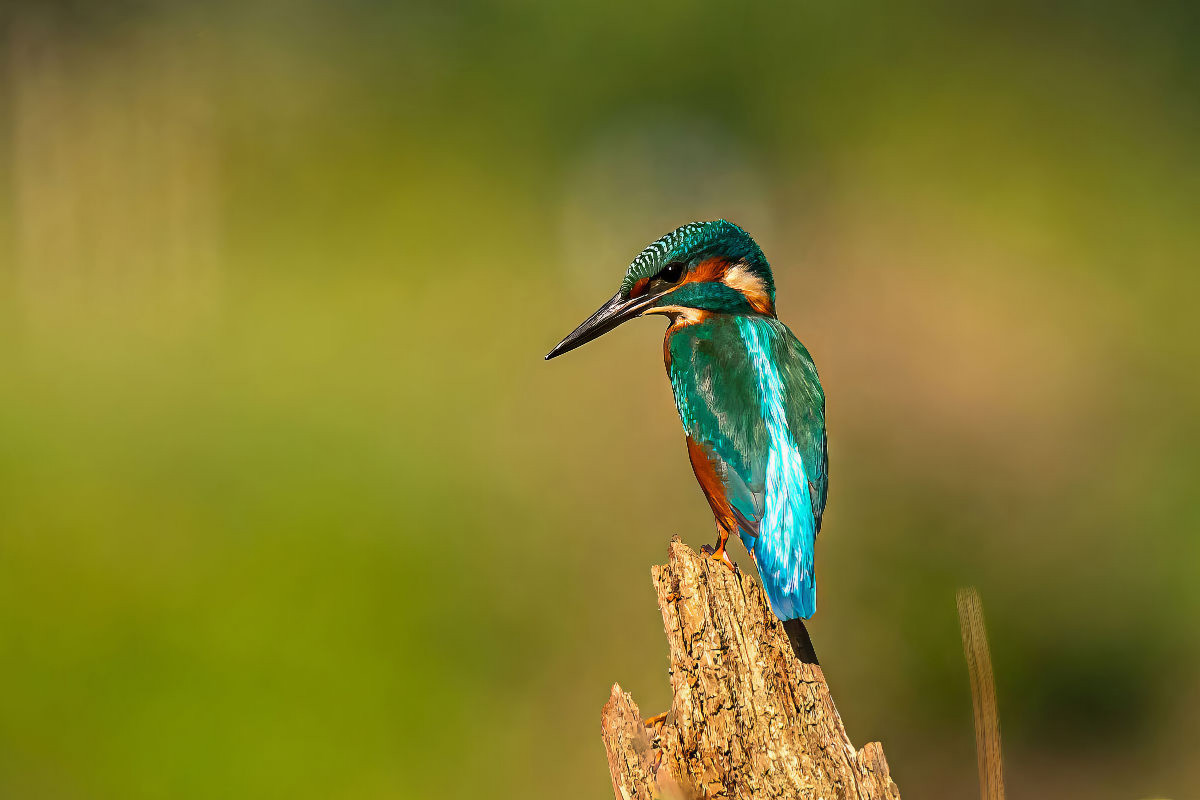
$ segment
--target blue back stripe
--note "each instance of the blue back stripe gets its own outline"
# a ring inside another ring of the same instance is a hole
[[[787,424],[784,388],[766,340],[769,333],[758,329],[767,322],[738,315],[736,322],[752,361],[760,398],[760,410],[769,436],[769,453],[766,474],[764,513],[758,536],[751,543],[762,582],[775,613],[783,620],[799,617],[809,618],[815,611],[815,579],[813,569],[813,553],[815,545],[815,523],[805,465]]]

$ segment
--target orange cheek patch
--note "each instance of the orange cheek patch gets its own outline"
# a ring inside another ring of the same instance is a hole
[[[649,278],[641,278],[635,282],[630,291],[630,299],[635,298],[640,296],[645,293],[647,287],[649,282]]]
[[[685,275],[679,284],[718,281],[725,275],[729,262],[721,259],[710,259],[700,263]]]
[[[747,299],[751,306],[758,312],[765,315],[770,315],[774,314],[774,309],[773,305],[765,294],[752,295],[747,294]]]

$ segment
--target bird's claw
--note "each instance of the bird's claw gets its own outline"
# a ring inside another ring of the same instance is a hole
[[[669,712],[663,712],[643,721],[644,726],[647,728],[655,728],[661,725],[665,720]]]
[[[729,557],[727,551],[723,549],[715,551],[711,548],[705,548],[708,552],[704,553],[707,557],[724,565],[736,574],[741,574],[737,566]]]
[[[711,546],[706,544],[701,547],[700,551],[702,555],[708,558],[721,563],[733,571],[736,575],[740,575],[740,571],[735,563],[729,557],[727,551],[723,548],[716,550]]]

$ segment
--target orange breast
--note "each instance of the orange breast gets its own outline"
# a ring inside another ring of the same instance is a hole
[[[709,503],[718,523],[731,534],[737,530],[737,521],[727,497],[727,491],[719,474],[717,464],[708,447],[697,442],[689,436],[687,440],[688,453],[696,478]]]

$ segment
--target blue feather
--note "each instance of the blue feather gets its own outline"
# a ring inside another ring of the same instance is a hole
[[[814,614],[816,603],[814,560],[816,529],[808,478],[803,457],[788,426],[783,383],[767,343],[768,331],[759,332],[758,327],[764,323],[760,319],[738,316],[736,322],[751,359],[759,393],[761,414],[768,433],[769,449],[765,479],[765,501],[757,538],[741,533],[744,544],[754,555],[762,583],[775,613],[782,621],[798,617],[809,618]]]

